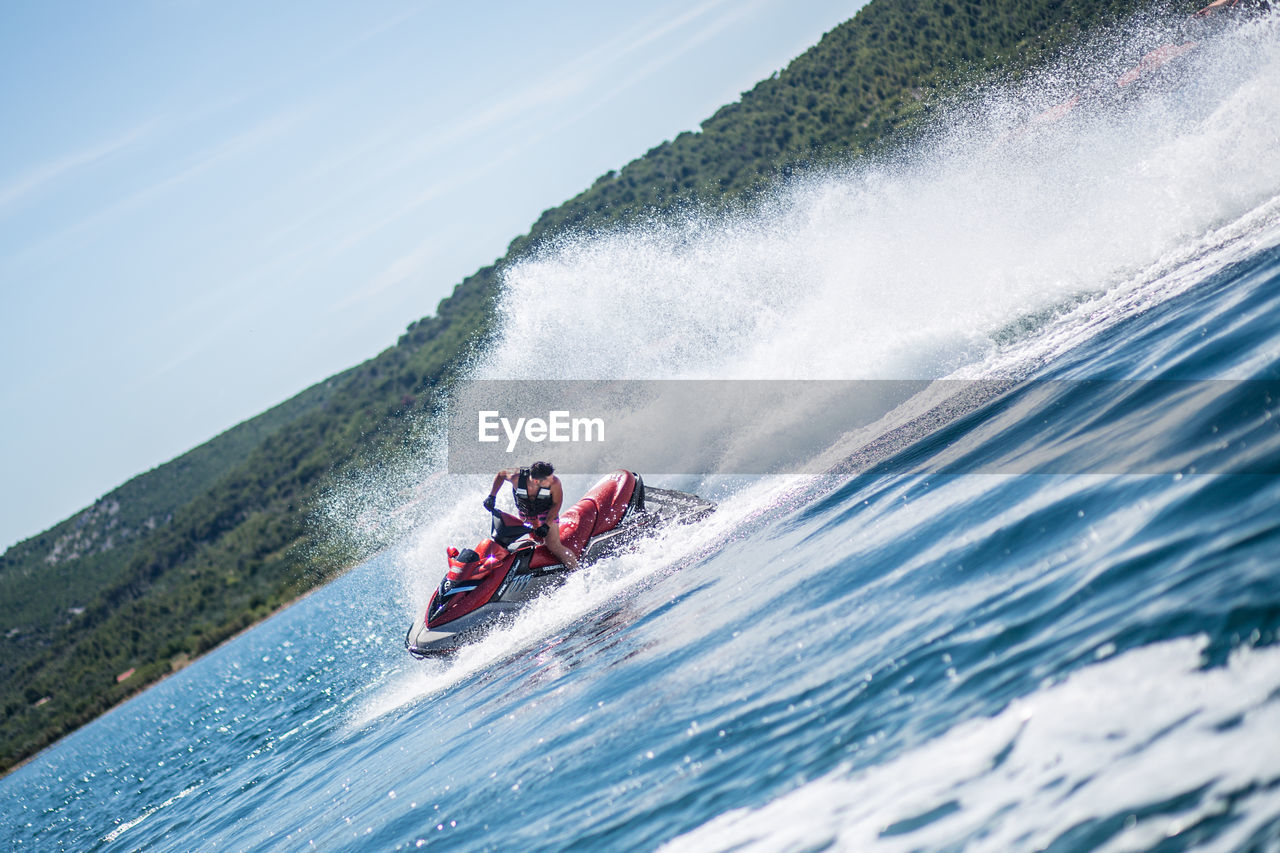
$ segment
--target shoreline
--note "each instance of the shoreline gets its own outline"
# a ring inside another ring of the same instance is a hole
[[[324,582],[316,585],[283,603],[266,616],[238,630],[211,648],[195,656],[187,658],[184,662],[155,679],[142,684],[113,705],[91,719],[61,735],[57,739],[17,762],[0,775],[2,781],[56,747],[68,738],[108,716],[162,683],[182,672],[189,667],[221,649],[285,611],[299,604],[304,600],[356,568],[368,560],[345,567],[335,573]]]

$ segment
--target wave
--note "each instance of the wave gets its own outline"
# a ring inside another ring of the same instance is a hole
[[[1280,649],[1241,649],[1224,668],[1201,669],[1201,656],[1206,640],[1201,636],[1144,647],[1101,662],[1013,703],[995,716],[962,723],[940,737],[860,773],[845,767],[756,809],[733,810],[663,846],[662,851],[820,849],[903,850],[964,848],[970,850],[1046,849],[1057,842],[1092,850],[1152,849],[1167,839],[1190,837],[1229,810],[1236,814],[1229,825],[1217,826],[1209,849],[1244,850],[1280,809],[1280,789],[1273,755],[1258,748],[1280,725]],[[1232,801],[1249,798],[1251,809],[1231,809]]]
[[[564,235],[505,272],[495,344],[476,355],[469,374],[476,379],[908,379],[1026,377],[1087,339],[1176,295],[1232,261],[1280,240],[1280,159],[1272,154],[1280,118],[1280,16],[1268,15],[1199,38],[1194,49],[1170,61],[1152,84],[1045,117],[1062,99],[1112,82],[1162,40],[1185,38],[1174,24],[1136,24],[1091,43],[1026,81],[990,87],[945,108],[919,142],[887,158],[811,173],[728,215],[689,211],[614,230]],[[722,504],[712,529],[681,531],[633,555],[596,567],[440,669],[419,667],[370,703],[361,719],[428,695],[541,638],[721,538],[736,535],[768,508],[800,501],[841,479],[684,477],[658,483],[713,494]],[[373,538],[396,532],[400,590],[396,598],[407,619],[417,618],[440,574],[442,548],[478,538],[478,505],[490,478],[446,474],[447,439],[440,419],[430,419],[417,453],[335,491],[328,515],[337,535]],[[835,469],[877,436],[937,401],[923,397],[816,452]],[[787,418],[760,418],[736,439],[756,447],[790,426]],[[584,492],[594,478],[569,477],[568,495]],[[713,444],[710,436],[681,435],[687,447]]]

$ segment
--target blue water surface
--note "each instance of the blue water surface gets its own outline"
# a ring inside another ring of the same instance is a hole
[[[394,578],[405,569],[393,553],[363,565],[61,742],[0,783],[0,815],[13,849],[60,850],[444,849],[649,850],[693,832],[698,845],[758,844],[764,849],[854,846],[842,833],[863,832],[887,849],[937,848],[937,831],[957,847],[983,848],[1009,837],[1053,849],[1091,849],[1157,829],[1158,849],[1280,846],[1280,739],[1257,718],[1274,717],[1280,673],[1270,650],[1280,627],[1280,479],[1268,474],[1231,474],[1216,436],[1235,429],[1249,438],[1234,449],[1257,467],[1280,462],[1279,399],[1261,408],[1240,403],[1240,383],[1198,383],[1196,411],[1214,411],[1220,430],[1168,430],[1146,454],[1170,467],[1160,474],[990,474],[905,471],[889,457],[878,466],[810,484],[716,543],[623,586],[603,606],[477,663],[415,663],[400,648],[405,613]],[[1034,747],[1021,727],[972,774],[897,816],[884,810],[870,830],[837,791],[889,770],[909,780],[917,757],[945,765],[949,740],[998,724],[1016,703],[1068,696],[1098,670],[1186,640],[1198,644],[1192,667],[1170,671],[1134,666],[1134,695],[1217,674],[1271,688],[1241,710],[1218,693],[1194,699],[1162,730],[1141,734],[1144,711],[1116,687],[1114,709],[1098,709],[1078,696],[1079,715],[1099,715],[1130,762],[1161,784],[1130,783],[1125,803],[1087,796],[1115,771],[1064,735],[1051,749],[1085,764],[1052,800],[1002,787],[1008,805],[987,813],[976,808],[998,767]],[[1035,378],[1280,379],[1280,252],[1254,254],[1046,364]],[[1061,396],[1010,419],[998,399],[963,422],[970,453],[999,458],[1044,451],[1041,414],[1077,426],[1086,443],[1110,442],[1109,430],[1182,405],[1178,382],[1127,387],[1117,403],[1102,386],[1061,385]],[[1224,765],[1207,776],[1187,764],[1185,786],[1170,780],[1164,744],[1218,738]],[[749,828],[752,813],[794,801],[785,835]],[[1250,771],[1231,758],[1234,737],[1246,737],[1271,771]],[[916,459],[955,444],[925,440],[905,450]],[[1220,712],[1227,716],[1192,737],[1189,727]]]

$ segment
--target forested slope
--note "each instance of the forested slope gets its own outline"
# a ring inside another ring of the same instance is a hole
[[[605,226],[691,202],[712,206],[747,202],[755,190],[799,169],[893,144],[929,108],[935,92],[990,73],[1022,69],[1080,31],[1136,8],[1133,0],[998,0],[876,0],[792,63],[707,119],[698,133],[685,133],[657,147],[541,217],[500,259],[460,283],[431,316],[414,323],[393,347],[162,467],[134,479],[66,522],[12,548],[0,559],[0,611],[4,635],[0,669],[0,767],[5,769],[341,570],[362,554],[326,546],[306,521],[325,487],[346,467],[363,467],[406,451],[421,420],[414,416],[435,406],[468,350],[483,339],[502,268],[564,229]]]

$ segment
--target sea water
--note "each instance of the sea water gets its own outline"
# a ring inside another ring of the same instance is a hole
[[[11,849],[561,850],[1280,850],[1280,249],[1280,28],[1265,16],[1205,39],[1155,84],[1122,98],[1098,89],[1168,33],[1140,33],[1091,47],[1032,81],[952,105],[920,143],[875,163],[808,176],[738,215],[688,215],[563,240],[508,272],[504,339],[555,341],[537,363],[512,344],[477,354],[476,378],[1013,379],[1037,389],[1015,406],[1002,396],[853,468],[866,434],[833,434],[821,475],[654,481],[713,495],[721,505],[705,524],[665,532],[634,552],[596,564],[447,661],[412,661],[401,642],[443,572],[442,548],[482,536],[484,479],[443,474],[441,448],[428,437],[421,458],[343,484],[322,519],[332,536],[396,542],[376,557],[64,740],[0,782],[0,822]],[[747,433],[785,430],[784,413],[763,412]],[[1068,113],[1047,112],[1081,89],[1094,94]],[[958,446],[977,465],[947,467]],[[570,500],[591,482],[568,477]]]

